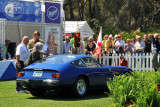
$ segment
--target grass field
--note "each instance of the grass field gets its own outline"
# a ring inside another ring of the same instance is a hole
[[[17,94],[15,89],[16,85],[16,81],[14,80],[10,80],[12,81],[0,81],[0,107],[114,107],[116,103],[115,103],[113,99],[102,91],[93,91],[87,94],[87,96],[83,98],[76,98],[70,97],[72,96],[68,94],[59,96],[48,96],[38,97],[34,97],[30,94],[18,93]],[[153,72],[141,72],[145,75],[149,77],[155,73]]]
[[[15,80],[10,80],[12,81],[0,81],[0,107],[114,107],[114,103],[113,99],[103,92],[98,92],[94,91],[89,93],[88,94],[86,97],[82,98],[74,98],[67,94],[62,96],[50,96],[38,97],[34,97],[30,94],[18,93],[17,94],[15,89],[16,85],[14,84],[16,84]]]

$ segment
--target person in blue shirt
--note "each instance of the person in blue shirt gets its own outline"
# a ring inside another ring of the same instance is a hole
[[[67,40],[63,42],[63,53],[66,54],[70,53],[72,49],[72,46],[70,42],[70,39],[67,35],[66,39]]]

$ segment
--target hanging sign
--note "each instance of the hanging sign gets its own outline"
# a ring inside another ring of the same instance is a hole
[[[13,21],[20,21],[35,22],[41,22],[41,3],[37,2],[20,1],[7,0],[0,0],[0,18],[2,18]]]
[[[60,8],[60,4],[58,3],[53,3],[45,2],[45,23],[51,23],[56,24],[60,24],[60,18],[61,14],[60,11],[61,13]]]

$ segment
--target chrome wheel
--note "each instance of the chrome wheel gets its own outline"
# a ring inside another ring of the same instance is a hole
[[[80,77],[78,78],[77,78],[73,86],[73,94],[78,97],[82,97],[85,96],[85,95],[87,91],[88,86],[87,83],[86,79],[84,77]]]
[[[77,82],[77,91],[79,95],[84,95],[86,91],[86,83],[83,79],[79,79]]]

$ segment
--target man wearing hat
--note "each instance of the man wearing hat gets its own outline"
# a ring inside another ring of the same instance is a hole
[[[121,41],[121,35],[116,36],[118,37],[118,39],[115,44],[116,52],[117,53],[124,53],[124,47],[125,43],[122,39]]]
[[[66,53],[67,55],[70,51],[71,53],[72,46],[70,42],[70,39],[67,35],[66,39],[67,40],[63,42],[63,51],[64,55]]]

